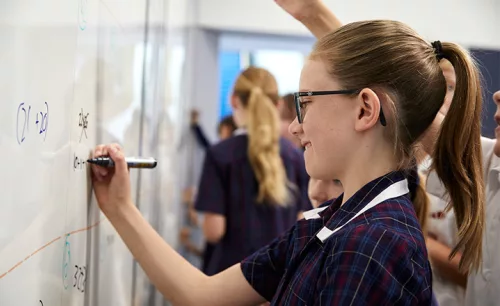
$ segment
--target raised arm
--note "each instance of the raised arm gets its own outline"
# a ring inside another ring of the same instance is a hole
[[[143,269],[151,281],[166,299],[177,305],[256,305],[265,301],[249,284],[243,274],[239,263],[216,276],[208,277],[190,264],[165,242],[143,217],[137,208],[133,205],[130,195],[130,179],[126,163],[122,152],[118,145],[110,145],[108,146],[98,146],[94,152],[94,157],[108,155],[113,159],[116,165],[112,170],[93,166],[93,177],[94,189],[100,208],[108,218]]]
[[[210,145],[210,143],[207,138],[200,125],[199,126],[198,115],[199,117],[198,111],[192,109],[191,114],[191,129],[194,133],[197,141],[204,149],[207,149]]]
[[[342,23],[338,19],[325,5],[322,1],[318,0],[275,0],[276,3],[283,9],[309,29],[314,36],[318,39],[327,34],[341,27]]]

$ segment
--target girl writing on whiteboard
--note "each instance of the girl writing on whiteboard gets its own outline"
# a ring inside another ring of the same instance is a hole
[[[311,208],[307,195],[308,177],[304,167],[303,154],[288,141],[279,137],[280,132],[279,127],[280,122],[276,104],[279,98],[276,80],[267,70],[251,67],[241,73],[236,80],[231,99],[234,120],[238,127],[233,136],[207,149],[195,204],[197,210],[204,213],[204,221],[203,228],[206,240],[215,246],[206,271],[207,275],[213,275],[237,263],[274,239],[293,225],[302,212]]]
[[[299,138],[305,149],[306,168],[311,177],[324,180],[340,179],[345,192],[328,206],[308,213],[284,234],[239,263],[211,277],[202,274],[183,259],[149,226],[131,201],[128,171],[120,148],[115,145],[97,146],[95,156],[110,154],[117,164],[113,172],[94,168],[96,196],[101,207],[152,281],[169,301],[182,305],[254,305],[270,299],[272,305],[432,305],[432,277],[423,235],[411,199],[418,201],[422,193],[416,193],[418,181],[412,178],[407,169],[412,168],[416,143],[432,123],[443,103],[447,86],[438,61],[443,57],[447,57],[456,69],[457,84],[454,100],[450,107],[450,115],[443,123],[433,154],[436,171],[449,192],[457,218],[460,235],[456,250],[463,249],[461,264],[463,269],[476,270],[480,263],[484,196],[479,139],[480,133],[481,96],[478,72],[466,51],[452,43],[428,43],[406,25],[393,21],[368,21],[349,24],[319,39],[303,69],[300,82],[300,91],[296,93],[297,119],[290,125],[290,131]]]

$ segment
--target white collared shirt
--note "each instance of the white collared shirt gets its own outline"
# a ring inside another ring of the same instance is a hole
[[[477,274],[469,275],[465,295],[465,304],[463,289],[441,277],[436,272],[433,282],[434,293],[440,306],[462,305],[471,306],[487,306],[500,305],[500,158],[494,155],[493,150],[496,140],[481,137],[483,165],[484,169],[486,202],[485,206],[485,229],[483,237],[483,252],[482,267]],[[451,210],[440,220],[429,219],[429,231],[436,235],[439,241],[452,248],[457,244],[458,235],[453,210]],[[445,189],[435,172],[431,172],[427,180],[426,189],[431,202],[430,213],[442,211],[448,201]],[[423,164],[423,171],[430,163],[430,159]]]
[[[428,171],[433,159],[429,158],[421,164],[420,171],[427,177],[426,184],[426,189],[430,202],[427,226],[428,232],[436,237],[437,241],[451,248],[455,247],[458,241],[458,230],[455,219],[454,210],[446,211],[445,209],[449,200],[446,190],[435,171],[429,172]],[[465,290],[460,286],[450,281],[443,276],[439,274],[437,270],[433,269],[433,292],[438,302],[439,306],[463,306],[465,301]],[[433,265],[431,260],[431,267]]]
[[[483,238],[483,259],[482,266],[478,272],[469,276],[468,279],[466,293],[466,306],[492,306],[500,305],[500,157],[494,156],[493,149],[496,141],[491,139],[482,138],[483,158],[483,165],[486,171],[485,184],[486,203],[485,214],[485,230]]]
[[[243,135],[249,134],[248,133],[246,128],[237,128],[233,133],[234,136]]]

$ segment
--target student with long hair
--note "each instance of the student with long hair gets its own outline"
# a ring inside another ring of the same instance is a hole
[[[280,137],[280,122],[276,105],[279,99],[277,83],[273,76],[265,69],[250,67],[243,71],[236,79],[231,100],[234,121],[238,127],[233,136],[211,147],[207,150],[195,205],[196,209],[204,213],[204,221],[203,228],[206,240],[215,246],[206,270],[207,275],[213,275],[239,262],[290,228],[304,211],[312,208],[307,196],[308,177],[304,167],[303,153],[295,149],[290,142]]]
[[[432,159],[430,158],[439,134],[437,133],[450,106],[455,88],[456,82],[455,72],[451,63],[445,59],[441,59],[439,63],[447,84],[447,90],[443,104],[433,122],[426,132],[422,135],[416,158],[421,169],[427,168],[420,178],[424,182],[421,186],[425,186],[426,181],[430,194],[424,195],[424,188],[418,188],[422,194],[414,204],[420,223],[426,234],[426,243],[434,272],[433,289],[440,306],[461,306],[465,301],[465,285],[467,277],[467,271],[460,271],[459,266],[462,250],[458,250],[453,258],[449,258],[458,242],[459,238],[453,207],[448,205],[449,199],[445,197],[446,191],[439,182],[439,178],[434,172],[429,172],[432,168]],[[276,2],[285,10],[308,27],[315,36],[319,38],[341,27],[341,23],[335,15],[319,0],[277,0]],[[425,178],[430,173],[430,179]]]
[[[348,24],[318,40],[302,71],[299,92],[295,93],[298,118],[290,125],[290,131],[300,139],[305,149],[306,168],[311,177],[323,180],[340,179],[345,192],[328,206],[308,213],[284,234],[239,263],[211,277],[202,274],[183,259],[156,234],[131,202],[128,172],[120,148],[115,145],[100,146],[95,149],[94,156],[110,154],[117,164],[114,173],[94,167],[96,197],[101,207],[152,281],[167,299],[182,305],[254,305],[270,299],[272,305],[432,305],[432,276],[423,234],[413,205],[424,197],[415,175],[414,151],[421,136],[431,125],[443,103],[446,92],[446,82],[438,62],[445,56],[455,68],[457,81],[454,100],[442,125],[432,156],[436,172],[450,194],[459,230],[459,239],[455,251],[463,249],[460,267],[474,272],[480,267],[484,195],[480,142],[481,89],[477,69],[466,51],[454,43],[427,42],[402,22],[375,20]]]

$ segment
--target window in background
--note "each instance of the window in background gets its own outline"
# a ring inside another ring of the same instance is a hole
[[[493,119],[496,109],[495,103],[493,103],[492,98],[493,93],[500,89],[500,50],[495,50],[477,49],[475,48],[470,50],[474,58],[478,61],[480,70],[483,77],[482,84],[483,96],[484,100],[483,104],[482,127],[482,135],[491,138],[495,138],[495,131],[496,123]]]
[[[251,53],[251,65],[267,69],[274,75],[277,80],[280,95],[284,95],[288,93],[298,91],[300,75],[305,60],[305,56],[302,52],[296,51],[274,50],[259,50]]]
[[[236,51],[223,51],[219,53],[219,66],[220,88],[220,118],[224,117],[232,113],[229,97],[233,84],[236,78],[242,69],[241,64],[241,56],[240,52]]]
[[[277,50],[257,50],[249,53],[241,51],[226,51],[220,52],[219,57],[220,93],[220,118],[229,115],[232,111],[229,100],[229,96],[235,80],[239,73],[244,69],[251,65],[269,70],[275,77],[277,81],[280,95],[284,95],[291,92],[297,91],[298,87],[301,70],[305,60],[305,54],[299,51]]]

